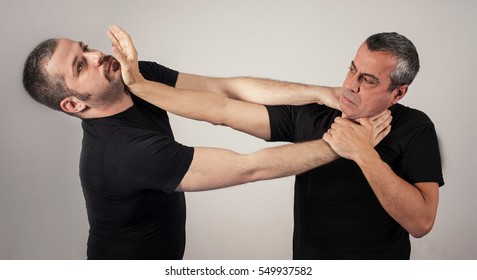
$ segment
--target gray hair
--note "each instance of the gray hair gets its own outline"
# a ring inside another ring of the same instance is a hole
[[[374,51],[382,51],[391,53],[398,61],[395,68],[390,75],[391,83],[388,91],[390,92],[402,85],[410,85],[414,79],[418,72],[420,67],[418,53],[413,43],[408,39],[406,37],[395,32],[390,32],[388,33],[381,33],[375,34],[367,38],[365,42],[369,50]]]

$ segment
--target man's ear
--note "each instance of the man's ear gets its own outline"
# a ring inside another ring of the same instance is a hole
[[[392,102],[393,105],[397,103],[400,100],[406,95],[408,89],[408,85],[403,85],[399,87],[395,90],[395,91]]]
[[[71,97],[67,97],[60,102],[60,106],[63,111],[67,113],[73,114],[77,114],[83,111],[87,108],[87,106],[84,102],[80,100],[75,97],[69,96]]]

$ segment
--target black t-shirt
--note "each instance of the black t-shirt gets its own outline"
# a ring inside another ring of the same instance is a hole
[[[84,134],[83,139],[80,166],[80,177],[85,198],[90,228],[87,253],[89,259],[182,259],[185,245],[185,223],[186,215],[184,194],[175,190],[190,166],[193,155],[193,148],[184,146],[175,141],[166,112],[132,95],[134,105],[125,111],[109,117],[93,119],[83,119],[82,124]],[[147,62],[140,62],[140,71],[145,78],[172,86],[176,83],[178,73],[155,63]]]
[[[410,244],[408,232],[389,216],[377,199],[358,165],[352,161],[341,158],[340,159],[297,176],[295,184],[293,255],[294,259],[410,259]],[[398,104],[390,108],[393,116],[391,133],[375,147],[384,162],[389,165],[397,175],[410,183],[425,182],[437,182],[441,187],[443,183],[439,149],[434,126],[429,118],[420,111]],[[315,104],[303,106],[283,106],[267,107],[270,118],[272,141],[282,141],[297,142],[321,138],[331,125],[336,117],[342,115],[339,111]]]

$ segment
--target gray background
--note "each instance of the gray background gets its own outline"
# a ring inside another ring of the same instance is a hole
[[[21,84],[21,73],[26,56],[38,42],[51,37],[66,37],[86,42],[91,46],[110,54],[110,44],[106,36],[107,26],[112,23],[119,24],[131,34],[139,50],[140,59],[153,60],[180,71],[215,76],[246,75],[317,84],[340,85],[359,45],[368,35],[383,31],[397,31],[409,37],[420,51],[422,69],[402,103],[423,110],[435,123],[440,141],[446,185],[442,189],[437,219],[433,231],[422,239],[413,239],[412,259],[477,259],[476,187],[476,118],[473,111],[476,103],[477,1],[368,1],[225,1],[221,0],[191,1],[90,1],[6,1],[0,3],[1,60],[0,161],[0,259],[84,259],[88,227],[83,197],[78,176],[78,163],[82,133],[79,120],[40,106],[28,97]],[[188,211],[186,259],[291,259],[293,178],[291,177],[210,192],[187,194]],[[171,122],[178,141],[191,146],[215,146],[228,148],[245,153],[273,145],[225,128],[171,116]]]

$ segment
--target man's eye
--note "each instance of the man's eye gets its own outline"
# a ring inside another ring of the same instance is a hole
[[[365,77],[363,79],[365,83],[369,84],[370,85],[374,85],[377,83],[373,80]]]
[[[88,52],[89,50],[89,46],[88,45],[84,45],[83,48],[83,52]]]
[[[378,85],[378,81],[375,80],[370,78],[364,77],[363,78],[364,86],[366,89],[370,89],[376,87]]]
[[[77,66],[77,70],[78,74],[80,73],[83,68],[83,62],[79,62]]]
[[[348,67],[350,72],[353,73],[357,72],[356,71],[356,69],[354,69],[354,68],[350,66],[351,67]]]

